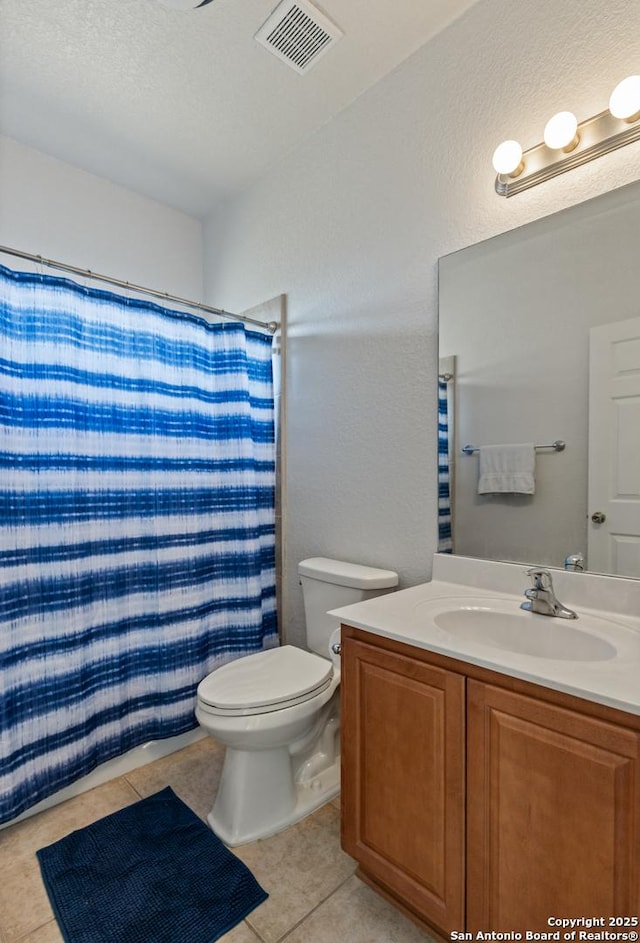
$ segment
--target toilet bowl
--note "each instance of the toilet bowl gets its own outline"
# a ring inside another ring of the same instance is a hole
[[[212,829],[228,845],[238,845],[271,834],[301,819],[339,792],[338,706],[340,670],[327,659],[290,646],[284,646],[238,659],[212,673],[199,687],[196,716],[201,727],[226,747],[225,759],[214,806],[207,818]],[[254,696],[240,694],[246,680],[245,668],[250,679],[263,679],[262,692]],[[237,694],[230,691],[236,676],[239,682]],[[222,674],[225,690],[220,691],[216,683]]]
[[[207,818],[212,829],[228,845],[238,845],[270,835],[298,821],[338,794],[340,765],[339,730],[340,656],[333,650],[340,637],[340,631],[326,610],[387,592],[397,584],[397,573],[317,557],[299,564],[305,603],[307,639],[314,652],[288,645],[245,656],[216,669],[198,685],[196,716],[201,728],[227,748],[215,802]]]

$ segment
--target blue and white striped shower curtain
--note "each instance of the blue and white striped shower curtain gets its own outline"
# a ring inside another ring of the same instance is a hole
[[[439,378],[438,387],[438,551],[452,553],[452,526],[450,494],[449,429],[449,414],[448,381]]]
[[[277,644],[274,554],[274,420],[270,336],[237,323],[209,324],[200,318],[53,277],[0,269],[0,822],[6,821],[109,759],[145,741],[179,734],[195,726],[194,697],[198,681],[216,666],[236,656]]]

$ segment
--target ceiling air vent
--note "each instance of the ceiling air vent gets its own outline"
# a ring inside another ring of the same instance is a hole
[[[305,0],[285,0],[276,9],[256,34],[255,39],[272,53],[298,72],[307,72],[335,42],[343,36],[342,31],[310,3]]]

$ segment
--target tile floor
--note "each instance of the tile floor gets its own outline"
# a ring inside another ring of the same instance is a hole
[[[355,862],[341,850],[339,842],[339,802],[335,800],[298,824],[273,837],[234,849],[235,853],[247,863],[270,897],[222,939],[226,943],[369,943],[424,943],[431,939],[354,876]],[[211,806],[222,761],[223,749],[208,738],[10,827],[0,832],[0,943],[62,943],[41,879],[35,851],[76,829],[168,786],[203,819]]]

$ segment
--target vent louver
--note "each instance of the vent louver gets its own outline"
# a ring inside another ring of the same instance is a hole
[[[330,20],[306,0],[285,0],[276,9],[256,34],[254,39],[299,73],[307,72],[321,57],[343,34]]]

